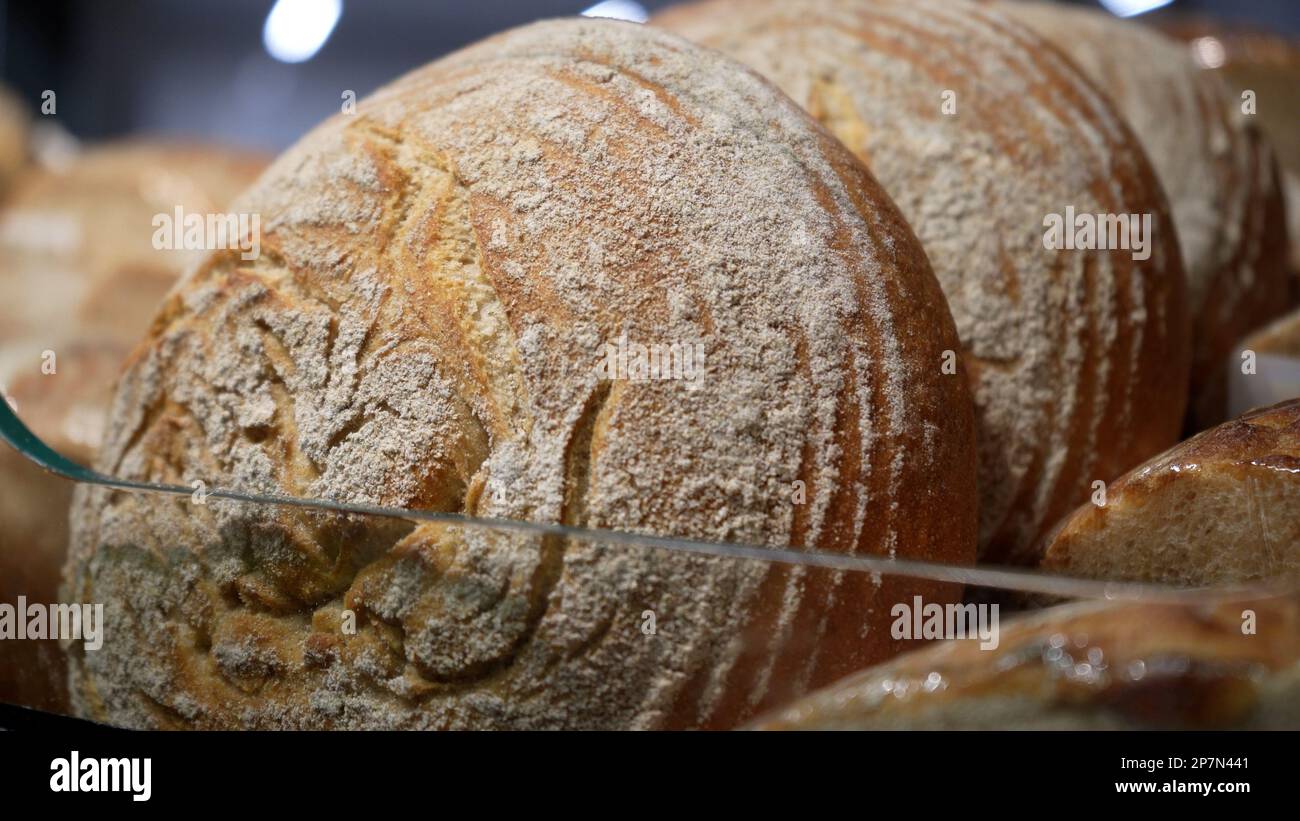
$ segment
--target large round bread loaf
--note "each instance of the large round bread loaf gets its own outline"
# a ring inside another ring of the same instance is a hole
[[[1068,54],[1108,94],[1142,142],[1169,197],[1187,269],[1194,344],[1189,422],[1198,430],[1224,421],[1226,410],[1226,366],[1234,345],[1251,331],[1286,311],[1292,300],[1285,207],[1274,156],[1252,117],[1242,112],[1242,101],[1232,95],[1219,77],[1198,68],[1185,46],[1150,28],[1091,9],[1035,2],[1004,2],[997,6],[1032,28]]]
[[[1030,32],[979,5],[932,0],[757,0],[717,0],[668,10],[653,21],[738,58],[774,81],[816,116],[867,164],[912,224],[932,261],[957,322],[976,399],[980,462],[982,556],[992,561],[1028,561],[1037,542],[1057,519],[1086,499],[1091,482],[1108,479],[1175,442],[1180,429],[1188,350],[1181,263],[1165,202],[1142,151],[1116,114],[1075,68]],[[1064,220],[1067,206],[1080,214],[1151,214],[1150,259],[1136,262],[1129,250],[1050,250],[1044,246],[1045,220],[1054,213]]]
[[[917,240],[865,169],[828,134],[756,74],[665,32],[615,21],[545,22],[508,32],[416,71],[319,127],[279,159],[239,205],[264,219],[260,259],[217,253],[174,294],[122,379],[99,467],[121,476],[691,537],[964,562],[975,557],[974,427],[964,375],[943,373],[944,351],[958,344],[951,317]],[[358,520],[222,504],[195,505],[92,490],[78,499],[68,597],[107,603],[108,641],[100,651],[73,650],[72,692],[82,714],[136,727],[671,727],[732,725],[761,708],[889,654],[888,602],[920,591],[944,601],[956,591],[750,561],[733,561],[468,527]],[[608,345],[701,345],[698,373],[660,380],[606,368]]]
[[[147,329],[150,317],[188,265],[202,258],[194,252],[154,250],[155,214],[173,214],[176,206],[203,212],[225,207],[265,163],[260,155],[213,147],[153,142],[128,142],[91,148],[60,171],[36,168],[23,172],[0,212],[0,391],[30,428],[56,450],[86,465],[99,449],[116,376],[131,349]],[[13,604],[20,595],[36,605],[57,601],[61,567],[66,557],[71,483],[48,475],[8,448],[0,445],[0,601]],[[55,642],[0,641],[0,701],[66,712],[65,668]]]
[[[787,730],[954,729],[970,730],[1300,729],[1300,603],[1293,597],[1212,600],[1202,604],[1075,603],[1051,608],[1002,624],[997,648],[983,650],[979,639],[946,641],[852,676],[758,721],[758,729]]]
[[[1049,544],[1041,566],[1051,571],[1103,579],[1164,582],[1189,586],[1225,586],[1264,579],[1300,577],[1300,398],[1254,411],[1195,436],[1117,480],[1107,490],[1104,505],[1086,504],[1063,522]]]

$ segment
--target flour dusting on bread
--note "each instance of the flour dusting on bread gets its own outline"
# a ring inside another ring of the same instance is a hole
[[[251,263],[220,253],[195,270],[158,318],[122,381],[100,467],[123,477],[221,486],[690,537],[957,561],[974,558],[973,428],[964,380],[939,370],[956,337],[941,293],[909,229],[861,165],[758,75],[661,31],[606,21],[566,21],[518,28],[412,73],[323,125],[279,159],[236,208],[263,215],[262,257]],[[75,654],[73,684],[82,712],[134,726],[363,727],[605,727],[730,726],[764,705],[888,654],[887,601],[917,586],[754,562],[728,561],[463,527],[353,521],[313,513],[165,503],[89,489],[80,496],[69,579],[73,596],[124,603],[110,613],[106,651]],[[601,380],[602,346],[621,335],[646,343],[702,343],[707,357],[699,380]],[[339,630],[344,608],[359,615],[355,636]],[[656,636],[640,629],[646,610],[658,616]],[[797,481],[806,486],[806,504],[789,504]]]

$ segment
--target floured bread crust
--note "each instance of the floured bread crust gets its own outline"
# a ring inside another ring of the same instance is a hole
[[[979,640],[947,641],[855,675],[760,720],[755,727],[768,730],[965,729],[1109,730],[1115,729],[1300,729],[1300,604],[1293,598],[1263,598],[1196,605],[1109,603],[1081,603],[1052,607],[1003,625],[998,648],[982,651]],[[1246,613],[1251,613],[1249,632],[1243,628]]]
[[[984,7],[938,0],[763,0],[717,0],[672,8],[652,21],[741,60],[768,77],[808,109],[866,163],[912,224],[932,261],[957,322],[975,395],[979,436],[982,558],[992,561],[1030,561],[1037,543],[1056,520],[1086,499],[1091,481],[1111,478],[1175,442],[1180,431],[1189,357],[1182,267],[1166,204],[1143,153],[1114,110],[1074,67],[1026,29]],[[1078,213],[1152,214],[1151,258],[1136,262],[1131,251],[1050,250],[1044,246],[1045,218],[1070,207]]]
[[[1067,53],[1114,102],[1144,146],[1169,197],[1187,271],[1193,334],[1190,422],[1198,431],[1224,420],[1227,400],[1224,366],[1236,342],[1293,305],[1284,199],[1274,156],[1256,124],[1218,76],[1197,67],[1188,48],[1153,29],[1113,17],[1098,10],[1034,2],[1004,2],[997,6],[1026,24]]]
[[[517,28],[412,73],[320,127],[280,158],[239,205],[264,217],[263,255],[249,264],[219,253],[198,269],[172,297],[123,377],[99,467],[123,476],[672,535],[967,562],[975,557],[974,429],[964,374],[942,374],[943,352],[957,345],[952,321],[919,244],[869,174],[839,144],[757,75],[662,31],[613,21],[573,20]],[[170,501],[88,490],[79,496],[67,595],[107,603],[108,639],[100,652],[73,650],[72,691],[82,714],[134,727],[729,727],[764,707],[890,654],[889,603],[917,592],[945,601],[953,589],[492,531]],[[604,379],[599,364],[622,335],[635,344],[702,344],[705,358],[696,380]]]
[[[1108,486],[1104,506],[1086,505],[1065,521],[1049,543],[1042,566],[1053,571],[1096,578],[1156,581],[1193,586],[1227,585],[1262,579],[1300,576],[1300,398],[1251,412],[1191,438]]]

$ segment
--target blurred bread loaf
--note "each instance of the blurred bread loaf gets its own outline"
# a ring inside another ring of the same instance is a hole
[[[33,168],[22,173],[0,212],[0,389],[28,427],[56,450],[85,465],[92,462],[100,444],[115,379],[131,348],[148,327],[149,317],[196,253],[154,250],[152,217],[159,212],[171,214],[176,205],[203,212],[223,208],[265,163],[260,156],[215,148],[131,142],[90,149],[61,171]],[[19,595],[40,604],[56,602],[68,535],[67,519],[72,490],[70,482],[47,475],[6,446],[0,445],[0,601],[15,604]],[[0,701],[66,711],[66,676],[55,642],[0,641]]]
[[[1241,348],[1259,353],[1300,359],[1300,311],[1293,312],[1276,320],[1253,334],[1242,343]]]
[[[1275,320],[1268,325],[1256,331],[1238,344],[1235,358],[1229,361],[1229,411],[1238,415],[1257,408],[1279,403],[1300,396],[1300,309]]]
[[[19,99],[6,88],[0,87],[0,197],[4,194],[28,161],[29,114]]]
[[[1035,2],[1001,2],[998,7],[1034,29],[1069,55],[1114,102],[1144,145],[1169,198],[1187,270],[1193,333],[1190,423],[1199,430],[1224,420],[1226,409],[1226,364],[1235,344],[1253,330],[1286,311],[1294,297],[1289,276],[1285,208],[1274,156],[1253,118],[1243,113],[1241,102],[1218,77],[1199,68],[1187,48],[1156,30],[1088,8]]]
[[[238,205],[264,216],[262,256],[214,255],[172,295],[122,377],[99,466],[120,475],[602,528],[963,562],[975,557],[974,428],[964,376],[941,373],[943,351],[958,344],[950,315],[918,242],[863,166],[791,102],[745,68],[657,29],[611,21],[570,19],[514,29],[413,72],[312,132],[280,158]],[[917,591],[948,601],[956,591],[749,561],[735,561],[470,527],[332,518],[302,511],[174,504],[83,488],[75,513],[74,552],[66,572],[70,599],[132,603],[105,611],[112,640],[96,653],[73,648],[70,682],[81,714],[130,726],[295,728],[722,727],[892,652],[881,618],[889,602]],[[618,343],[700,345],[705,357],[693,378],[647,379],[602,368]],[[340,629],[345,609],[356,616],[355,633]]]
[[[1026,29],[980,5],[932,0],[755,0],[716,0],[671,8],[651,21],[735,57],[768,77],[804,106],[865,162],[899,206],[926,248],[957,322],[977,407],[980,470],[982,558],[992,561],[1030,561],[1034,547],[1054,522],[1086,498],[1091,481],[1110,478],[1177,441],[1189,359],[1182,265],[1163,196],[1141,148],[1115,112],[1074,67]],[[1068,205],[1080,213],[1152,214],[1150,258],[1137,262],[1131,250],[1049,250],[1043,242],[1048,215],[1064,216]]]
[[[0,215],[0,281],[6,298],[0,304],[0,344],[68,330],[79,335],[100,334],[123,340],[137,340],[180,271],[202,259],[202,250],[155,249],[155,215],[173,216],[176,207],[193,214],[220,212],[256,175],[266,163],[259,155],[189,145],[128,141],[92,148],[58,169],[34,168],[18,177]]]
[[[1175,16],[1160,19],[1160,29],[1186,42],[1194,60],[1201,68],[1221,75],[1240,101],[1248,91],[1254,105],[1253,114],[1275,153],[1281,170],[1287,207],[1294,287],[1300,288],[1300,117],[1296,116],[1300,109],[1300,41],[1261,29],[1204,18]],[[1298,291],[1292,301],[1300,300]]]
[[[1042,568],[1066,574],[1113,580],[1157,581],[1189,586],[1225,586],[1263,579],[1300,576],[1300,398],[1252,412],[1197,435],[1112,483],[1106,490],[1105,505],[1084,505],[1065,521],[1048,544]]]
[[[968,729],[994,730],[1243,729],[1300,729],[1300,604],[1292,597],[1212,601],[1200,604],[1075,603],[1026,614],[1001,626],[999,647],[984,651],[978,639],[948,640],[855,675],[757,721],[755,728],[773,730]],[[1248,630],[1242,628],[1245,610],[1255,616]]]

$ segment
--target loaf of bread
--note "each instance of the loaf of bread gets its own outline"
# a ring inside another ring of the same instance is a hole
[[[1041,566],[1054,572],[1112,580],[1144,580],[1192,586],[1228,585],[1263,579],[1300,576],[1300,398],[1252,412],[1197,435],[1110,484],[1102,504],[1087,504],[1064,521],[1049,543]]]
[[[176,213],[205,215],[221,211],[263,168],[267,160],[258,154],[159,142],[129,141],[86,150],[65,167],[51,169],[33,168],[18,177],[0,215],[0,279],[6,298],[0,305],[0,345],[24,338],[49,338],[53,333],[100,334],[123,340],[137,340],[179,273],[204,258],[202,250],[155,248],[155,217],[163,215],[173,220]]]
[[[154,214],[173,215],[176,205],[197,211],[223,208],[265,163],[259,155],[215,148],[132,142],[91,149],[65,169],[24,171],[0,212],[0,389],[27,425],[53,448],[86,465],[92,461],[99,447],[117,373],[170,286],[199,254],[153,249]],[[66,556],[71,483],[49,476],[6,447],[0,445],[0,602],[15,604],[20,595],[33,604],[57,602],[61,568]],[[0,701],[59,711],[66,710],[66,674],[55,642],[0,641]]]
[[[998,5],[1067,53],[1113,100],[1143,144],[1168,195],[1187,270],[1194,342],[1189,423],[1198,431],[1224,420],[1226,412],[1225,362],[1242,337],[1286,311],[1292,303],[1285,210],[1274,156],[1253,119],[1217,76],[1200,69],[1185,46],[1153,29],[1086,8],[1035,2],[1005,2]]]
[[[755,0],[717,0],[670,9],[651,21],[736,57],[776,82],[864,160],[914,227],[936,270],[957,322],[975,395],[980,458],[981,554],[988,561],[1030,561],[1036,544],[1055,521],[1086,499],[1092,481],[1109,479],[1174,443],[1181,427],[1188,355],[1183,273],[1173,227],[1148,161],[1117,115],[1069,63],[1027,30],[978,5],[927,0]],[[1050,250],[1044,243],[1049,214],[1065,219],[1067,206],[1074,214],[1151,214],[1149,259],[1135,260],[1132,250]]]
[[[1300,289],[1300,117],[1295,116],[1300,109],[1300,41],[1260,29],[1211,19],[1176,16],[1159,20],[1161,30],[1187,42],[1194,59],[1201,68],[1220,73],[1239,100],[1249,99],[1253,106],[1253,115],[1275,153],[1281,171],[1286,202],[1294,287]],[[1299,290],[1293,296],[1293,303],[1300,300]]]
[[[756,728],[774,730],[889,729],[1078,730],[1141,729],[1300,729],[1300,603],[1294,597],[1208,601],[1202,605],[1111,603],[1062,604],[1003,624],[997,649],[982,650],[980,640],[953,640],[903,655],[896,660],[852,676],[758,721]]]
[[[1300,311],[1293,312],[1276,320],[1248,337],[1241,345],[1242,352],[1249,351],[1260,354],[1300,359]]]
[[[6,88],[0,87],[0,195],[7,191],[28,160],[29,114],[19,99]]]
[[[766,81],[717,54],[650,27],[605,20],[569,20],[514,29],[413,72],[320,126],[280,158],[238,205],[263,217],[261,257],[215,254],[172,295],[122,377],[98,466],[119,476],[610,529],[954,562],[975,558],[974,423],[964,374],[943,372],[956,329],[918,241],[860,162]],[[75,505],[67,599],[106,602],[108,640],[98,652],[72,648],[70,686],[81,714],[135,727],[375,728],[721,727],[890,654],[888,603],[915,594],[951,601],[953,588],[465,526],[355,519],[220,503],[197,505],[83,488]],[[640,345],[699,346],[694,372],[624,370],[608,352]]]

